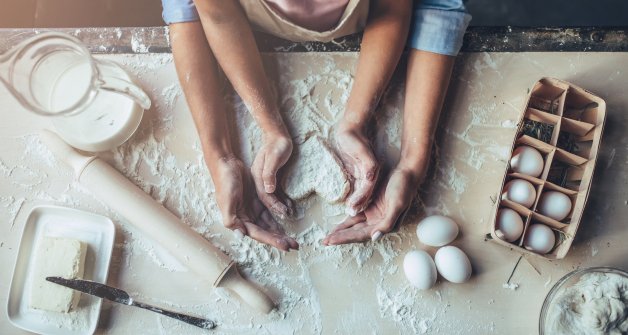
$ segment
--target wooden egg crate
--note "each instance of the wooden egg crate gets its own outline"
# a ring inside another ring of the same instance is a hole
[[[519,145],[527,145],[535,148],[543,155],[544,165],[542,173],[538,178],[513,172],[509,164],[504,177],[498,199],[496,199],[490,222],[490,240],[521,252],[535,255],[550,259],[561,259],[565,257],[573,241],[582,217],[589,193],[602,135],[606,113],[605,101],[588,91],[564,81],[552,78],[542,78],[534,86],[530,92],[526,105],[518,125],[518,129],[510,153]],[[537,212],[537,205],[543,192],[552,190],[566,194],[572,200],[572,210],[563,221],[558,221]],[[553,249],[548,254],[540,255],[524,248],[523,243],[529,226],[534,223],[543,223],[555,232],[556,242]],[[522,236],[514,242],[507,242],[500,233],[496,233],[497,210],[504,207],[512,209],[521,215],[524,223],[524,230]],[[529,181],[535,188],[537,193],[535,201],[531,208],[501,198],[504,186],[509,181],[517,178]]]

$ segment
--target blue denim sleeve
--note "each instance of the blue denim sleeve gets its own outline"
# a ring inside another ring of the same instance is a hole
[[[185,22],[195,21],[199,20],[198,13],[194,4],[193,0],[162,0],[162,8],[163,6],[162,16],[166,24],[178,23]]]
[[[464,4],[462,0],[415,0],[413,12],[413,17],[408,42],[408,46],[415,49],[453,56],[457,55],[462,45],[464,34],[472,16],[467,13]]]

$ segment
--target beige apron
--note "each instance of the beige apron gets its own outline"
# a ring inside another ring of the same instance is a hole
[[[367,22],[369,7],[369,0],[350,0],[339,22],[336,27],[330,30],[321,32],[307,29],[297,25],[289,21],[274,10],[263,0],[240,0],[240,3],[253,27],[257,30],[271,34],[278,37],[297,42],[310,41],[315,41],[328,42],[333,39],[355,33],[363,30]]]

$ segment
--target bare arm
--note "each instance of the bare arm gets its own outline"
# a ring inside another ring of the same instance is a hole
[[[354,82],[343,117],[337,129],[336,137],[339,154],[347,170],[353,178],[353,191],[346,201],[349,215],[355,215],[364,209],[370,200],[378,176],[379,168],[372,151],[366,132],[366,128],[372,119],[372,115],[398,63],[406,41],[411,17],[412,1],[408,0],[378,0],[372,2],[368,21],[364,34]]]
[[[262,64],[261,57],[254,39],[250,24],[238,2],[233,0],[196,0],[195,3],[200,17],[207,41],[218,63],[235,89],[247,105],[262,129],[266,132],[275,132],[283,134],[287,133],[280,115]]]
[[[406,82],[406,91],[404,107],[403,128],[401,143],[401,156],[398,168],[410,171],[417,178],[417,182],[422,181],[429,163],[434,136],[437,124],[449,83],[455,59],[454,57],[414,49],[409,52]]]
[[[276,100],[268,82],[250,25],[238,1],[232,0],[196,0],[195,4],[198,10],[207,41],[218,63],[229,80],[246,105],[263,132],[264,145],[260,149],[251,168],[258,196],[265,206],[281,217],[291,214],[291,203],[280,192],[274,193],[277,189],[277,172],[288,160],[292,151],[292,142],[278,109]]]
[[[184,93],[198,132],[207,165],[211,174],[215,175],[217,162],[232,156],[233,152],[223,95],[224,88],[220,78],[218,65],[206,41],[200,22],[187,22],[169,25],[174,59],[180,84]]]
[[[364,126],[371,118],[372,114],[385,90],[398,63],[406,42],[411,18],[412,1],[406,0],[374,0],[371,5],[368,22],[364,32],[355,79],[343,118],[343,122],[360,127]]]
[[[413,49],[409,54],[407,73],[403,121],[403,131],[401,143],[401,157],[397,166],[391,173],[378,191],[373,203],[362,213],[355,217],[348,218],[345,222],[339,225],[324,239],[323,243],[327,245],[333,245],[377,239],[393,229],[414,198],[427,170],[435,131],[451,75],[455,57],[442,55]]]
[[[260,204],[250,177],[250,173],[233,153],[223,96],[223,88],[217,63],[207,42],[200,22],[170,24],[171,39],[175,63],[179,79],[198,131],[205,159],[216,189],[216,200],[221,212],[224,225],[230,229],[237,230],[261,242],[269,244],[283,250],[296,249],[298,245],[295,240],[286,236],[280,226],[265,212],[265,208]]]

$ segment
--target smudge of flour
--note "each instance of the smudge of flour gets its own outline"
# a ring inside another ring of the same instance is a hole
[[[8,212],[9,219],[8,221],[10,225],[10,230],[12,230],[15,225],[15,220],[17,216],[25,201],[25,198],[21,198],[17,199],[13,196],[0,196],[0,205],[7,214]]]
[[[482,59],[477,59],[473,65],[474,70],[478,74],[482,73],[485,69],[490,69],[496,72],[498,68],[497,64],[490,54],[486,52],[485,51],[482,55]]]
[[[515,128],[517,124],[516,123],[515,121],[509,120],[504,120],[503,122],[502,120],[501,126],[504,128]]]
[[[507,289],[514,291],[518,289],[519,288],[519,284],[515,283],[503,283],[502,286],[502,288]]]
[[[598,254],[599,250],[594,244],[591,244],[591,256],[594,257]]]
[[[131,48],[134,53],[147,53],[149,50],[148,46],[143,42],[143,38],[141,36],[137,36],[139,35],[135,33],[131,35]]]
[[[182,94],[181,88],[179,84],[180,83],[173,83],[163,89],[161,94],[165,101],[166,108],[170,110],[174,105]]]

